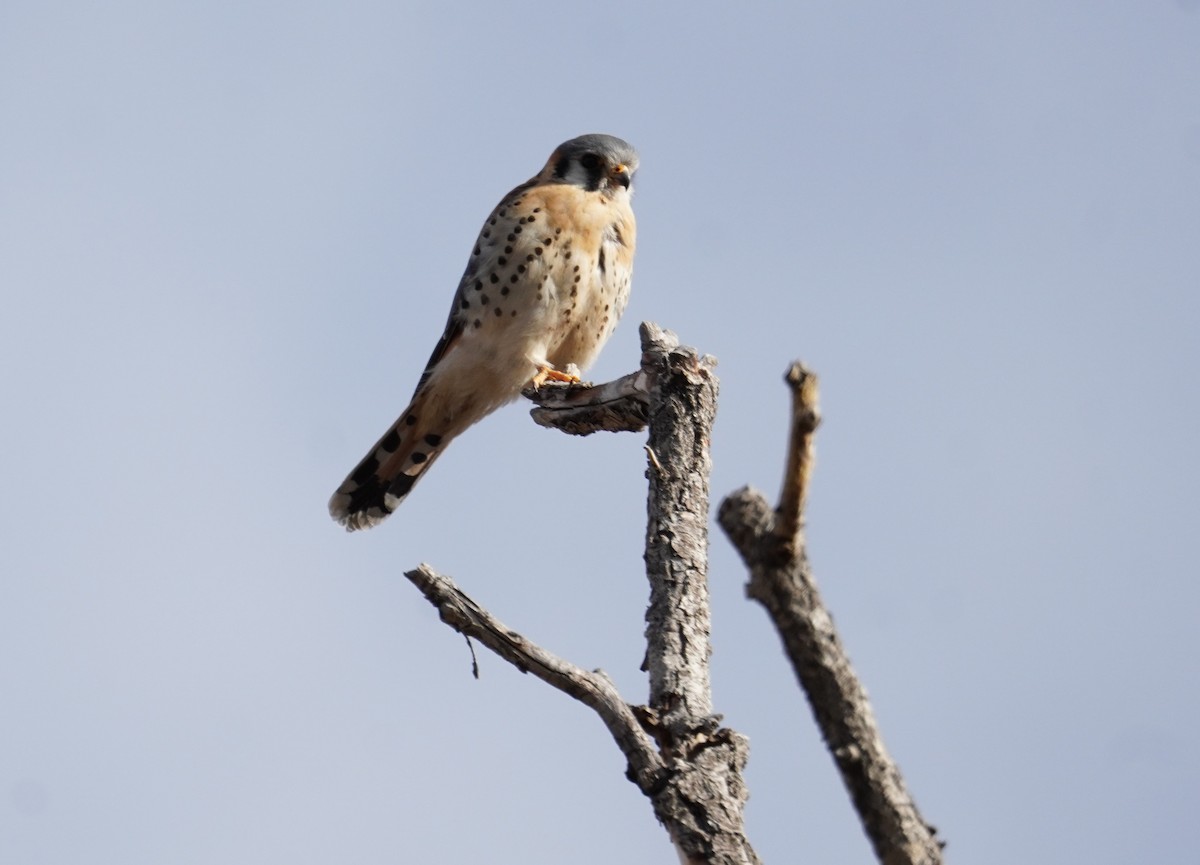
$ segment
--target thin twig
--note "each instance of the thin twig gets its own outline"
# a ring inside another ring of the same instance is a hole
[[[818,378],[797,360],[789,368],[784,377],[792,395],[792,415],[790,427],[790,438],[775,527],[776,535],[796,553],[802,544],[803,521],[809,482],[814,462],[815,448],[815,432],[820,422],[818,402]]]

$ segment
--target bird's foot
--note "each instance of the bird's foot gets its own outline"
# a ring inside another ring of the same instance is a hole
[[[568,383],[577,383],[581,381],[580,377],[576,374],[569,372],[563,372],[548,366],[539,366],[538,370],[531,380],[530,384],[534,390],[538,389],[547,381],[552,381]]]

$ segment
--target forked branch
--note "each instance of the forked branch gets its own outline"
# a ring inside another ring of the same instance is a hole
[[[804,509],[813,462],[814,435],[820,420],[817,378],[797,362],[784,376],[792,395],[792,416],[787,458],[779,506],[773,511],[763,495],[747,486],[724,499],[717,519],[751,571],[746,594],[763,605],[782,638],[786,652],[879,861],[885,865],[941,865],[941,846],[932,827],[922,819],[897,767],[886,750],[866,694],[837,635],[832,618],[821,600],[807,555],[804,528]]]

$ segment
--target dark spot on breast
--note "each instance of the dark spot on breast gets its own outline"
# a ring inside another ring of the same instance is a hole
[[[507,264],[507,258],[504,256],[500,256],[497,260],[498,265],[502,267]]]
[[[417,424],[417,419],[415,415],[410,414],[405,417],[404,424],[411,426]]]
[[[500,290],[502,295],[506,296],[508,295],[510,290],[508,286],[503,286]]]
[[[412,462],[417,464],[424,463],[427,459],[427,454],[417,451],[412,453],[410,458]]]
[[[473,322],[473,326],[477,329],[481,327],[481,320],[476,318]]]
[[[602,247],[599,253],[598,260],[598,268],[603,275],[606,271],[606,261],[605,252]]]
[[[485,306],[489,303],[489,299],[486,294],[482,294],[480,298],[481,304]],[[607,310],[607,305],[606,308]]]
[[[431,433],[424,436],[424,441],[431,447],[436,447],[441,444],[442,439],[441,435]]]
[[[494,271],[489,275],[489,279],[492,284],[495,284],[499,282],[499,277]]]
[[[401,443],[401,439],[398,431],[394,428],[380,441],[380,447],[389,453],[395,452]]]
[[[495,310],[495,315],[499,318],[502,314],[502,310],[500,307],[496,307]]]

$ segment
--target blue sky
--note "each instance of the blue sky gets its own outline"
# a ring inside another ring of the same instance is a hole
[[[611,379],[637,365],[637,321],[654,320],[720,360],[721,406],[713,443],[715,497],[748,482],[776,493],[788,410],[780,374],[798,356],[822,375],[824,419],[809,514],[810,550],[819,581],[917,802],[963,863],[1186,861],[1200,788],[1197,556],[1200,302],[1200,7],[1198,2],[609,4],[560,6],[345,3],[13,3],[0,8],[0,397],[4,401],[0,573],[0,862],[27,863],[668,862],[674,855],[603,728],[587,710],[485,654],[477,683],[465,647],[401,576],[421,560],[446,572],[508,624],[584,667],[604,667],[632,703],[642,701],[644,439],[631,435],[570,439],[533,426],[521,405],[502,410],[456,442],[394,517],[368,534],[344,535],[325,515],[327,496],[403,406],[438,335],[476,230],[499,196],[537,170],[558,142],[587,131],[615,133],[639,147],[639,242],[631,307],[592,375]],[[871,862],[871,854],[763,613],[743,598],[744,571],[719,532],[711,537],[715,708],[751,740],[749,830],[763,861]]]

